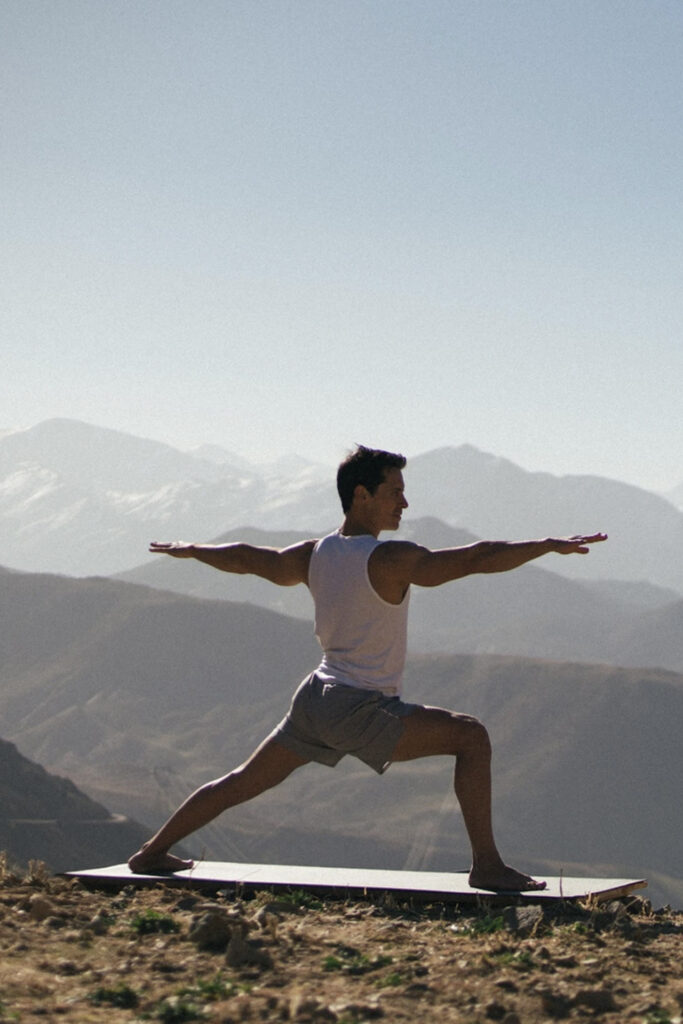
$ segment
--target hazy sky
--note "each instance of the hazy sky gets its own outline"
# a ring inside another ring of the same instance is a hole
[[[683,481],[683,59],[683,4],[676,0],[130,0],[0,0],[2,244],[0,427],[26,427],[52,416],[68,416],[184,446],[213,442],[255,459],[295,452],[333,463],[355,440],[408,453],[467,442],[531,469],[612,476],[659,490]]]

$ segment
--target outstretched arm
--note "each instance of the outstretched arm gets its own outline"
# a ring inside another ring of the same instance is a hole
[[[417,560],[413,572],[413,582],[422,586],[435,586],[470,574],[503,572],[511,570],[548,553],[569,554],[588,554],[590,544],[607,540],[606,535],[600,533],[589,536],[581,535],[568,538],[549,538],[521,542],[483,541],[459,548],[436,551],[425,551],[423,557]]]
[[[269,548],[241,543],[218,545],[181,542],[151,542],[149,551],[179,558],[193,558],[219,570],[237,574],[254,574],[278,585],[288,586],[307,582],[310,556],[316,541],[310,540],[282,549]]]
[[[411,583],[426,587],[433,587],[474,573],[491,573],[508,571],[548,553],[569,554],[588,554],[591,544],[607,540],[606,534],[599,533],[592,535],[582,535],[565,538],[550,538],[520,542],[484,541],[461,547],[433,551],[415,544],[386,543],[383,564],[378,571],[385,573],[406,586]]]

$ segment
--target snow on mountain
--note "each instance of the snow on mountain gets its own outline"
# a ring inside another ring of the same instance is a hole
[[[209,539],[224,530],[246,524],[265,525],[295,523],[302,526],[301,509],[314,490],[330,483],[330,470],[302,460],[279,474],[275,465],[260,471],[246,464],[238,466],[179,451],[171,446],[71,420],[55,418],[24,431],[11,432],[0,440],[0,564],[29,571],[45,571],[76,575],[107,575],[139,564],[151,539],[194,537]],[[311,517],[303,516],[303,526],[311,525]]]

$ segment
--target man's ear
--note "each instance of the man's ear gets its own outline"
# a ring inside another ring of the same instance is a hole
[[[362,503],[366,501],[371,497],[370,493],[366,487],[361,484],[357,484],[354,489],[354,502],[357,501]]]

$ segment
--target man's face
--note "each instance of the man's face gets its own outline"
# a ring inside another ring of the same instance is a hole
[[[383,482],[379,485],[373,495],[366,494],[369,500],[368,509],[378,532],[385,530],[396,530],[399,526],[403,510],[409,506],[405,496],[405,489],[403,477],[401,471],[396,468],[391,468],[385,471]]]

